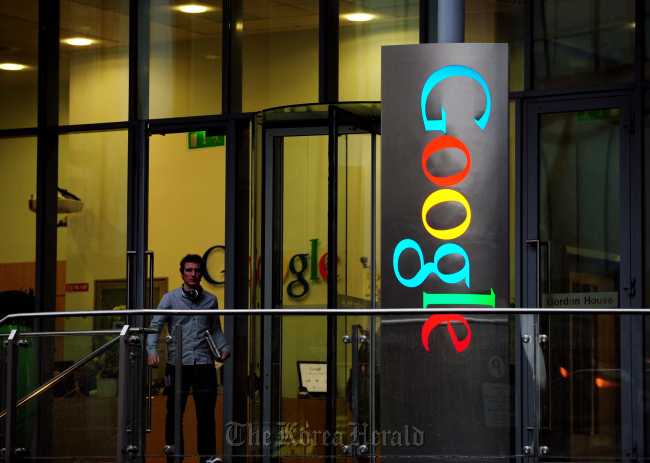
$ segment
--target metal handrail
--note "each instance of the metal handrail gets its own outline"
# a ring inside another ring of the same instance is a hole
[[[20,338],[39,337],[79,336],[114,335],[118,335],[122,332],[119,330],[82,330],[80,331],[56,331],[34,332],[20,332]],[[144,327],[146,328],[130,328],[130,331],[136,333],[151,333],[158,332],[158,330]],[[0,333],[0,338],[4,337],[8,337],[8,333]]]
[[[83,366],[91,360],[115,344],[119,342],[119,337],[116,337],[97,349],[66,369],[58,375],[53,378],[21,399],[16,404],[16,408],[30,400],[40,395],[55,385],[77,369]],[[0,420],[6,416],[8,410],[3,410],[0,414]],[[119,330],[112,333],[119,334]],[[24,333],[20,333],[20,336],[23,337]],[[29,333],[33,335],[37,333]]]
[[[480,307],[431,307],[429,308],[381,308],[377,309],[357,308],[332,309],[324,308],[296,309],[288,308],[266,309],[229,309],[207,310],[192,310],[193,315],[212,315],[216,313],[226,316],[236,315],[241,316],[270,316],[285,315],[302,316],[375,315],[380,316],[421,315],[444,314],[450,313],[458,314],[600,314],[637,315],[650,315],[650,308],[568,308],[554,307],[550,308],[534,307],[515,308],[511,307],[498,308]],[[115,315],[115,310],[93,310],[91,311],[52,312],[25,313],[8,315],[0,320],[0,325],[9,324],[10,320],[20,319],[88,317]],[[187,310],[159,309],[134,309],[120,311],[120,315],[128,316],[165,314],[170,315],[187,315]]]

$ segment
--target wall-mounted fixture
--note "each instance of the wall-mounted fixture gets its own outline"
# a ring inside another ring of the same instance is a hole
[[[82,211],[85,203],[78,197],[64,189],[58,187],[57,213],[74,213]],[[36,212],[36,194],[31,194],[29,200],[29,209],[34,212]],[[65,217],[57,222],[57,227],[67,227],[67,217]]]

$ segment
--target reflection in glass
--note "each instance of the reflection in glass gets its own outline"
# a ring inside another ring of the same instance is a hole
[[[540,125],[540,213],[540,238],[545,244],[545,269],[542,273],[542,306],[619,307],[620,248],[619,215],[619,109],[596,110],[542,115]]]
[[[543,244],[542,307],[619,307],[620,256],[619,207],[619,113],[618,108],[542,115],[540,121],[540,237]],[[542,427],[542,445],[547,445],[553,454],[561,457],[590,456],[620,457],[620,384],[626,379],[621,377],[619,346],[620,339],[618,318],[608,315],[542,316],[539,333],[547,335],[550,342],[545,357],[548,378],[547,387],[542,395]]]
[[[60,78],[60,125],[123,121],[128,119],[129,60],[129,0],[111,0],[100,7],[90,2],[61,2]]]
[[[620,361],[620,327],[619,318],[613,315],[555,315],[540,317],[540,333],[548,336],[548,345],[544,345],[544,359],[541,366],[545,369],[546,381],[542,386],[541,403],[541,423],[540,445],[549,446],[552,456],[561,458],[576,457],[611,458],[621,458],[621,384],[630,382],[622,372]]]
[[[26,127],[35,127],[37,122],[38,58],[38,0],[27,0],[19,2],[0,2],[0,129],[6,129]]]
[[[634,81],[634,70],[635,2],[631,0],[623,0],[615,2],[596,2],[589,0],[564,1],[556,0],[546,0],[533,3],[534,30],[533,61],[534,69],[533,86],[537,89],[624,82]]]
[[[464,316],[471,330],[471,344],[459,353],[454,346],[450,333],[452,329],[460,341],[469,335],[468,327],[458,321],[448,321],[440,324],[428,335],[429,351],[423,347],[422,330],[428,316],[381,316],[381,367],[379,417],[382,432],[386,432],[389,437],[382,438],[380,451],[383,457],[393,456],[440,455],[464,455],[490,459],[520,453],[514,446],[515,382],[514,329],[510,317],[502,314],[476,315]],[[405,432],[408,436],[409,444],[405,444]],[[392,435],[402,436],[393,440]]]

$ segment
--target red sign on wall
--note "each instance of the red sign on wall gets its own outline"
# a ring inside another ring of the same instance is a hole
[[[66,292],[85,292],[89,290],[89,283],[74,283],[70,284],[66,284]]]

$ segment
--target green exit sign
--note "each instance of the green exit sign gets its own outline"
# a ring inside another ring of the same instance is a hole
[[[188,150],[212,147],[225,145],[225,135],[215,136],[206,136],[206,131],[198,131],[196,132],[188,132]]]
[[[599,120],[617,119],[621,116],[618,108],[614,108],[612,109],[597,110],[583,111],[577,111],[577,121],[580,122]]]

